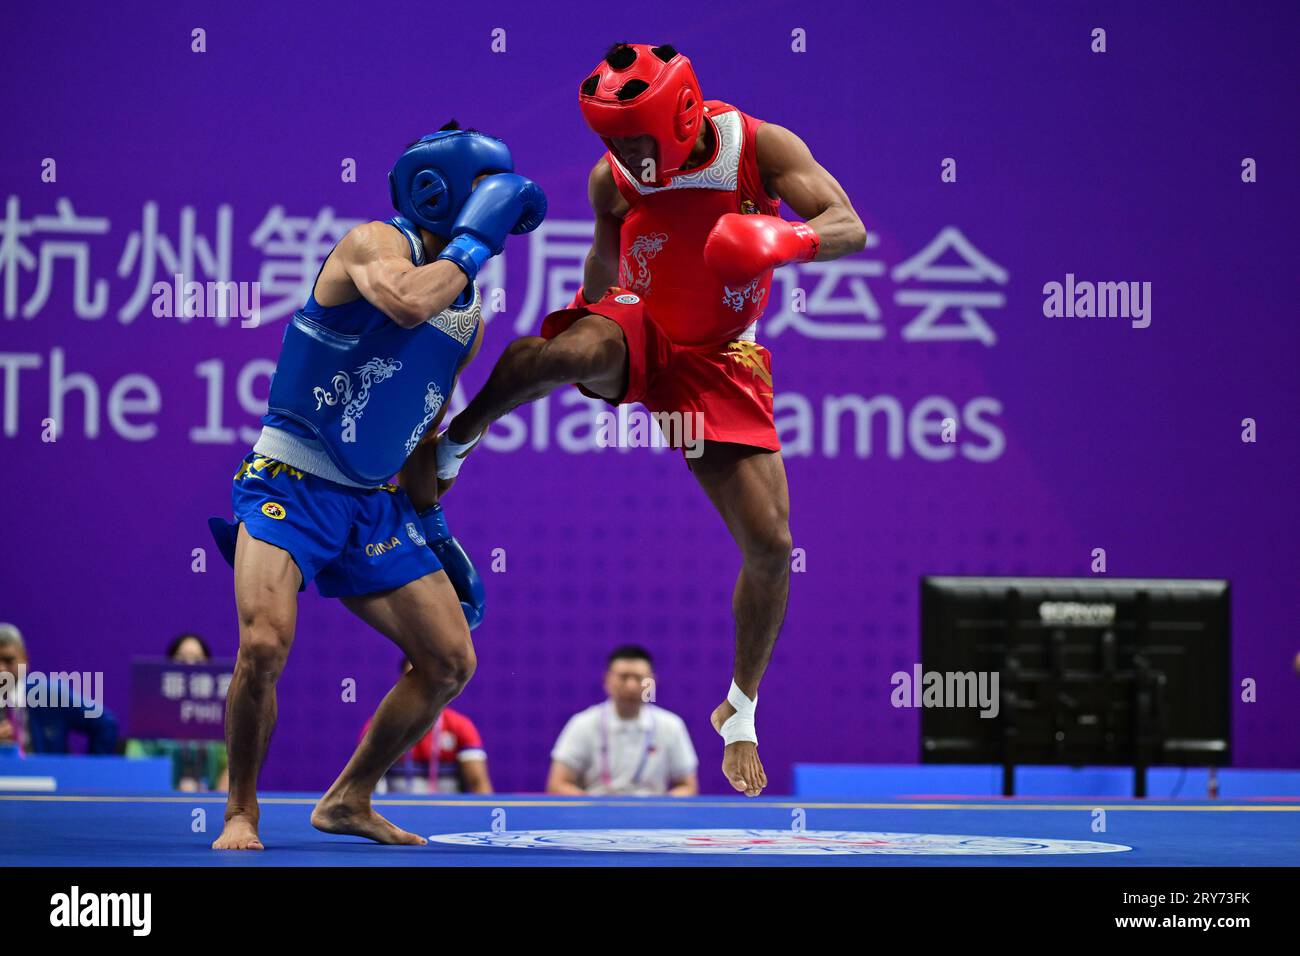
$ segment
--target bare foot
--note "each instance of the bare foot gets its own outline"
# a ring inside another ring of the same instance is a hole
[[[261,850],[265,848],[258,835],[257,828],[258,824],[256,816],[244,814],[236,814],[225,821],[222,833],[212,844],[212,848],[218,850]]]
[[[347,802],[343,799],[326,794],[318,803],[311,816],[311,823],[316,829],[329,833],[358,835],[386,845],[426,845],[427,840],[417,835],[400,829],[372,809],[368,799],[363,802]]]
[[[738,741],[725,746],[722,771],[735,790],[751,797],[758,796],[767,785],[765,773],[757,752],[757,745],[747,741]],[[728,701],[724,701],[713,712],[710,719],[716,731],[721,732],[721,726],[737,711]]]

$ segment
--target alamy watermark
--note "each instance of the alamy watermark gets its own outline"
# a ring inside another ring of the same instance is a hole
[[[28,672],[25,666],[19,666],[16,672],[0,671],[0,706],[8,708],[37,708],[80,709],[87,718],[99,718],[103,713],[103,672]]]
[[[73,885],[67,893],[56,893],[51,898],[50,925],[57,928],[110,927],[130,928],[135,937],[150,936],[152,894],[147,892],[121,893],[105,893],[83,892],[79,886]]]
[[[241,327],[252,328],[260,324],[260,282],[212,281],[203,282],[187,281],[182,274],[174,274],[172,283],[156,281],[151,288],[153,296],[152,313],[155,317],[200,318],[215,318],[218,325],[225,325],[233,318],[239,318]]]
[[[899,708],[980,708],[980,718],[996,718],[999,712],[999,672],[943,672],[933,671],[923,672],[920,663],[913,665],[912,672],[897,671],[890,678],[894,688],[890,696],[892,706]]]
[[[1064,282],[1049,281],[1043,287],[1043,316],[1051,318],[1131,318],[1133,328],[1147,328],[1151,322],[1152,283],[1148,281],[1113,281],[1095,282],[1075,279],[1074,273],[1067,273]]]
[[[703,454],[704,432],[704,414],[700,412],[651,412],[621,404],[616,411],[601,411],[595,417],[595,444],[604,448],[616,447],[621,448],[682,448],[686,458],[698,458]]]

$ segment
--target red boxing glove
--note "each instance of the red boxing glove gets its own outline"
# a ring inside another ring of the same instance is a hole
[[[728,213],[719,218],[707,238],[704,249],[705,263],[726,284],[747,283],[767,270],[789,263],[813,260],[819,250],[820,238],[806,223],[786,221],[776,216]]]

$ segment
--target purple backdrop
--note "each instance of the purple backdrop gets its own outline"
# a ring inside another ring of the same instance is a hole
[[[599,147],[577,112],[576,85],[612,39],[671,41],[692,56],[706,94],[796,130],[847,189],[872,234],[872,246],[839,270],[783,269],[758,338],[772,349],[791,487],[793,531],[807,570],[794,575],[788,621],[762,696],[763,751],[775,793],[788,788],[792,761],[914,761],[918,714],[889,707],[890,675],[918,658],[918,577],[925,573],[1088,574],[1091,549],[1106,548],[1110,575],[1227,576],[1234,583],[1234,680],[1256,679],[1259,702],[1233,707],[1238,765],[1298,766],[1297,601],[1295,176],[1295,4],[970,4],[750,4],[676,11],[512,3],[450,9],[320,0],[291,13],[269,5],[22,4],[7,15],[1,171],[8,204],[0,238],[0,373],[5,374],[0,615],[24,628],[36,669],[104,670],[108,704],[126,716],[131,655],[159,653],[174,632],[196,629],[225,657],[236,649],[231,576],[208,539],[205,518],[229,511],[229,481],[252,436],[285,319],[336,236],[352,221],[388,215],[385,173],[402,145],[452,116],[509,140],[520,168],[547,188],[552,214],[545,233],[514,241],[491,280],[506,299],[464,384],[476,389],[508,339],[570,294],[588,218],[583,183]],[[658,656],[658,702],[684,716],[702,755],[705,791],[724,789],[708,714],[727,689],[731,644],[729,600],[738,560],[722,527],[679,459],[664,453],[590,449],[590,408],[571,392],[506,423],[446,503],[454,530],[480,562],[505,548],[506,573],[486,573],[491,614],[476,635],[480,669],[459,704],[481,727],[500,789],[540,789],[553,739],[569,714],[599,698],[603,656],[615,642],[641,641]],[[342,766],[364,720],[395,677],[395,649],[314,591],[304,598],[264,784],[280,788],[322,788]],[[179,272],[191,279],[261,282],[262,323],[155,317],[150,286]],[[1152,323],[1043,317],[1042,286],[1070,273],[1087,280],[1152,282]],[[41,440],[55,377],[65,389],[57,442]],[[948,413],[962,424],[954,452],[922,428]],[[1092,28],[1106,28],[1108,53],[1090,52]],[[1242,182],[1243,158],[1258,160],[1259,182]],[[791,312],[793,288],[808,290],[807,312]],[[1239,437],[1246,417],[1258,420],[1257,443]],[[358,702],[341,701],[344,679],[357,679]],[[946,157],[957,160],[957,182],[940,182]],[[194,28],[206,30],[206,52],[192,52]]]

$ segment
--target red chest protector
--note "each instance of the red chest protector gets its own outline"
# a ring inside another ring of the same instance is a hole
[[[734,340],[763,313],[770,291],[772,272],[768,270],[745,286],[727,286],[711,274],[703,262],[704,241],[719,217],[728,213],[778,214],[779,202],[768,195],[759,176],[756,151],[756,133],[762,122],[723,102],[706,101],[705,117],[714,127],[717,143],[714,156],[703,166],[675,176],[667,186],[653,187],[640,182],[610,153],[605,154],[617,186],[630,208],[621,228],[619,285],[644,297],[649,314],[678,346],[714,346]]]

